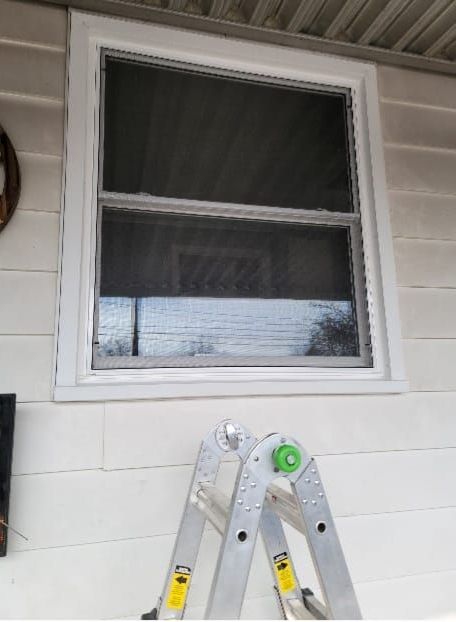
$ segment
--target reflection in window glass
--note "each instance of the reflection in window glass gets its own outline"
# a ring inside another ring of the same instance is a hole
[[[135,299],[120,297],[102,297],[99,302],[99,329],[98,333],[99,341],[99,353],[104,357],[133,356],[134,321]]]
[[[129,298],[101,297],[100,302],[99,342],[98,355],[103,358],[124,356],[153,357],[243,357],[357,356],[356,331],[350,301],[305,301],[283,300],[191,298],[156,297],[133,299]],[[136,306],[136,325],[132,310]]]

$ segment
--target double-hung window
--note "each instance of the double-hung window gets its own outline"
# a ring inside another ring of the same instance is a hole
[[[197,395],[399,390],[403,385],[398,343],[388,222],[381,153],[372,134],[378,130],[378,111],[367,107],[367,91],[373,88],[373,68],[355,63],[176,31],[73,13],[69,65],[69,105],[59,342],[57,359],[56,398],[71,399]]]

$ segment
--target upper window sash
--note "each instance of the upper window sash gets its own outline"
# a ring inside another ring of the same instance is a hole
[[[287,93],[290,98],[289,107],[296,112],[298,102],[318,98],[319,106],[330,105],[334,114],[321,114],[326,124],[332,118],[344,125],[337,128],[338,144],[324,143],[325,126],[313,128],[317,119],[308,120],[304,114],[295,119],[296,130],[307,123],[307,134],[313,130],[313,149],[319,143],[326,148],[329,157],[333,157],[337,150],[342,151],[338,158],[346,158],[346,200],[345,209],[337,209],[337,202],[331,201],[323,211],[350,213],[359,213],[359,200],[356,155],[353,121],[352,90],[348,88],[280,78],[224,69],[217,69],[209,65],[198,65],[166,59],[116,51],[108,48],[101,48],[101,68],[100,89],[98,187],[99,193],[109,193],[158,196],[156,192],[150,191],[148,179],[127,184],[134,187],[141,183],[142,189],[127,191],[123,187],[113,189],[114,185],[126,186],[125,172],[130,165],[137,171],[144,166],[144,162],[137,158],[138,145],[134,143],[134,150],[128,143],[129,135],[123,126],[134,128],[138,133],[135,140],[144,140],[144,149],[153,149],[154,145],[146,144],[147,127],[139,129],[142,123],[131,115],[125,114],[120,118],[113,118],[117,111],[113,109],[112,100],[116,101],[123,95],[125,100],[119,110],[127,111],[135,93],[129,92],[137,86],[134,81],[130,84],[125,76],[137,69],[141,72],[137,79],[143,78],[142,87],[154,78],[149,72],[159,71],[163,83],[155,83],[155,92],[165,85],[178,91],[169,100],[175,97],[179,102],[179,89],[183,89],[186,95],[192,97],[192,91],[186,91],[185,79],[196,78],[202,82],[197,86],[203,91],[199,98],[193,93],[193,102],[182,97],[183,105],[177,107],[176,112],[160,110],[164,118],[156,122],[155,132],[160,132],[160,124],[167,120],[172,126],[180,122],[174,115],[204,105],[206,112],[216,112],[218,106],[229,100],[229,107],[224,109],[224,114],[228,114],[227,110],[234,107],[237,98],[241,97],[242,106],[236,109],[240,116],[230,115],[235,118],[226,131],[234,130],[247,112],[247,104],[251,100],[252,114],[256,107],[263,108],[262,97],[276,95],[278,108],[282,103],[280,98]],[[261,205],[286,209],[297,209],[320,210],[321,206],[306,202],[306,185],[315,185],[315,179],[305,180],[294,205],[281,205],[278,197],[271,202],[246,200],[241,201],[224,198],[193,197],[211,203],[231,203],[245,205]],[[300,151],[291,150],[292,142],[288,142],[279,157],[282,173],[295,170],[303,156],[309,150],[304,142]],[[280,125],[280,109],[276,109],[268,125],[260,125],[257,129],[257,140],[273,131],[275,125]],[[181,194],[160,191],[159,196],[172,199],[192,200],[190,189],[181,188]],[[200,129],[197,143],[183,142],[184,147],[193,148],[197,160],[201,140],[201,133],[206,123]],[[116,131],[113,125],[116,121],[124,133],[121,144],[113,144],[113,135]],[[173,141],[165,142],[165,151],[170,143],[174,159],[179,148],[178,142],[181,137],[176,133]],[[262,153],[257,149],[263,146],[258,144],[250,159],[261,162]],[[312,158],[303,168],[303,173],[308,167],[311,174],[314,162],[318,163],[318,158]],[[121,70],[111,70],[111,86],[107,80],[108,67],[120,65]],[[320,195],[325,196],[327,182],[333,181],[322,177],[323,185],[320,190]],[[216,149],[222,156],[223,165],[226,155],[223,151],[225,144],[221,143]],[[221,96],[216,88],[220,84],[229,91]],[[170,75],[177,77],[171,85],[167,85],[165,78]],[[170,171],[165,169],[162,175],[155,175],[156,179],[167,176]],[[216,132],[205,137],[218,141]],[[230,180],[230,186],[236,183],[236,172]],[[286,189],[289,180],[285,178],[281,186]],[[150,113],[147,109],[148,117],[145,121],[146,127],[150,122]],[[162,160],[167,154],[162,152],[156,155]],[[199,176],[204,177],[204,169],[199,168]],[[242,177],[244,171],[240,167],[238,177]],[[113,166],[117,165],[117,174],[113,174]],[[284,169],[283,159],[290,164]],[[117,182],[116,176],[122,177],[124,181]],[[259,179],[256,187],[262,187]],[[233,157],[237,156],[235,146]],[[312,114],[317,107],[314,103]],[[219,121],[217,128],[222,129]]]

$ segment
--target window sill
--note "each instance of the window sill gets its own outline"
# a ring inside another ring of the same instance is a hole
[[[362,370],[350,370],[350,374],[331,370],[323,375],[320,369],[318,375],[312,370],[303,379],[303,374],[280,374],[251,373],[244,370],[236,372],[208,373],[208,370],[187,370],[184,375],[178,369],[171,373],[156,375],[149,374],[124,375],[114,374],[86,377],[74,386],[55,386],[54,397],[55,401],[75,401],[161,399],[209,397],[217,397],[321,394],[319,395],[401,393],[409,390],[408,382],[402,379],[392,380],[379,377],[371,370],[367,373]]]

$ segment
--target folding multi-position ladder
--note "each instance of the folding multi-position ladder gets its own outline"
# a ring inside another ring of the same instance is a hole
[[[204,619],[237,619],[240,614],[258,531],[261,532],[273,577],[275,591],[281,615],[286,619],[361,619],[360,611],[315,460],[293,439],[280,434],[272,434],[258,440],[241,425],[230,420],[225,420],[209,433],[202,443],[162,594],[156,607],[142,619],[182,619],[206,520],[223,536]],[[325,604],[320,603],[309,588],[300,589],[281,521],[285,521],[305,535],[319,580]],[[229,452],[238,455],[240,463],[231,501],[214,485],[222,457]],[[289,479],[291,493],[272,483],[280,477]]]

